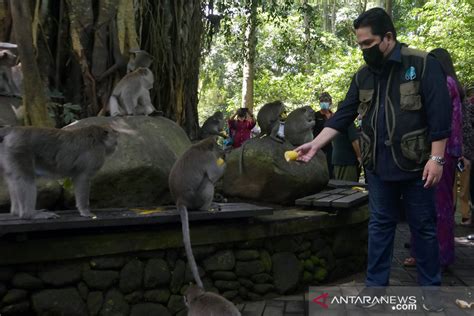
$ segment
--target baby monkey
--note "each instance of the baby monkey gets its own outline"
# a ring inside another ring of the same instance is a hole
[[[217,294],[211,292],[207,292],[203,289],[195,285],[190,285],[185,293],[185,304],[188,308],[188,316],[241,316],[241,314],[234,304],[223,297]]]

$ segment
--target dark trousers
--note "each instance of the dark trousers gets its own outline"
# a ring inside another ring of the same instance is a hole
[[[381,180],[378,176],[368,171],[367,176],[368,181],[370,218],[369,223],[368,259],[366,286],[389,286],[389,281],[391,264],[393,255],[393,249],[396,226],[399,218],[399,211],[397,207],[402,195],[408,224],[415,241],[415,248],[419,286],[436,286],[441,284],[441,277],[439,255],[439,249],[437,237],[435,199],[435,188],[424,189],[424,182],[420,179],[390,182]]]

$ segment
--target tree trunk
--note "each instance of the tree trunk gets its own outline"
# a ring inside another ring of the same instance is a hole
[[[386,0],[385,3],[385,7],[386,11],[391,18],[393,15],[393,1],[391,0]]]
[[[304,0],[303,3],[303,23],[305,42],[305,58],[307,63],[309,64],[312,62],[313,58],[313,54],[311,54],[310,43],[311,45],[311,26],[310,21],[311,17],[309,12],[311,8],[308,3],[308,0]]]
[[[79,63],[84,84],[84,88],[82,101],[83,105],[83,111],[87,115],[85,116],[96,115],[98,109],[96,91],[96,83],[94,78],[91,73],[89,60],[93,31],[94,21],[93,23],[94,14],[91,1],[89,0],[66,0],[70,25],[70,36],[72,49],[76,60]],[[80,87],[76,87],[76,89],[80,89]]]
[[[201,4],[201,0],[139,0],[138,7],[140,11],[138,29],[142,47],[153,56],[154,60],[151,67],[155,77],[152,101],[157,109],[163,111],[165,116],[175,121],[184,128],[191,139],[196,139],[199,127],[197,110],[198,98],[198,85],[201,43],[201,38],[203,31]]]
[[[332,8],[331,25],[331,32],[334,34],[336,34],[336,15],[337,9],[336,0],[332,0]]]
[[[10,10],[10,5],[8,0],[0,0],[0,41],[3,42],[11,42],[12,24],[12,20]]]
[[[253,110],[254,78],[255,72],[254,65],[256,49],[256,35],[257,13],[257,0],[249,0],[248,6],[246,9],[246,20],[244,46],[243,80],[242,87],[242,107],[247,108],[251,111]]]
[[[330,24],[329,15],[328,4],[328,0],[323,0],[322,4],[323,6],[323,30],[326,32],[330,32]]]
[[[48,117],[47,104],[48,100],[44,90],[43,85],[37,63],[35,51],[33,46],[32,21],[31,11],[29,5],[29,1],[11,1],[11,10],[15,33],[15,37],[18,45],[18,50],[21,62],[22,62],[23,82],[24,95],[23,96],[23,103],[25,107],[25,124],[37,126],[53,126],[53,121]]]

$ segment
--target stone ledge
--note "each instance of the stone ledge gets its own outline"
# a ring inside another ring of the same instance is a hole
[[[0,240],[0,252],[7,255],[0,256],[0,265],[34,262],[55,261],[116,254],[156,250],[182,247],[181,225],[177,224],[169,224],[167,225],[155,225],[129,231],[117,230],[89,231],[73,234],[57,232],[53,234],[34,234],[11,236],[7,239]],[[367,221],[369,214],[367,206],[362,206],[352,211],[334,215],[314,210],[306,210],[299,208],[282,209],[271,215],[260,216],[253,218],[234,220],[225,220],[213,222],[196,222],[191,224],[191,235],[193,246],[261,239],[269,237],[298,234],[325,229],[330,229],[353,225]]]

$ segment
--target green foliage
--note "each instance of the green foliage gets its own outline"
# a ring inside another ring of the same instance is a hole
[[[326,90],[332,95],[334,107],[344,99],[353,75],[363,63],[362,55],[356,44],[352,24],[362,8],[354,2],[336,1],[335,22],[334,33],[323,31],[323,21],[320,1],[307,1],[306,6],[303,1],[274,1],[261,1],[257,34],[258,41],[256,50],[254,92],[255,113],[265,103],[280,99],[291,108],[307,105],[316,106],[318,94]],[[452,54],[459,78],[463,84],[474,82],[474,52],[472,43],[474,20],[472,0],[393,0],[393,14],[399,41],[404,42],[414,47],[429,51],[437,47],[444,47]],[[226,7],[227,12],[232,12],[232,19],[224,17],[225,31],[214,35],[211,49],[205,57],[200,73],[199,110],[200,118],[205,118],[217,110],[221,110],[228,114],[233,113],[241,105],[242,73],[242,43],[243,37],[241,9],[237,3],[233,2]],[[380,1],[368,1],[368,8],[377,5]]]
[[[50,102],[48,105],[49,116],[54,119],[56,123],[56,127],[60,128],[71,123],[80,118],[81,111],[82,109],[80,105],[69,103],[61,104],[53,102]]]
[[[456,72],[461,83],[466,84],[474,82],[474,46],[473,42],[474,32],[474,10],[472,1],[466,0],[430,0],[422,7],[413,9],[407,14],[408,19],[398,22],[399,26],[403,31],[400,40],[418,48],[428,51],[439,47],[447,49],[450,53],[454,61]]]

